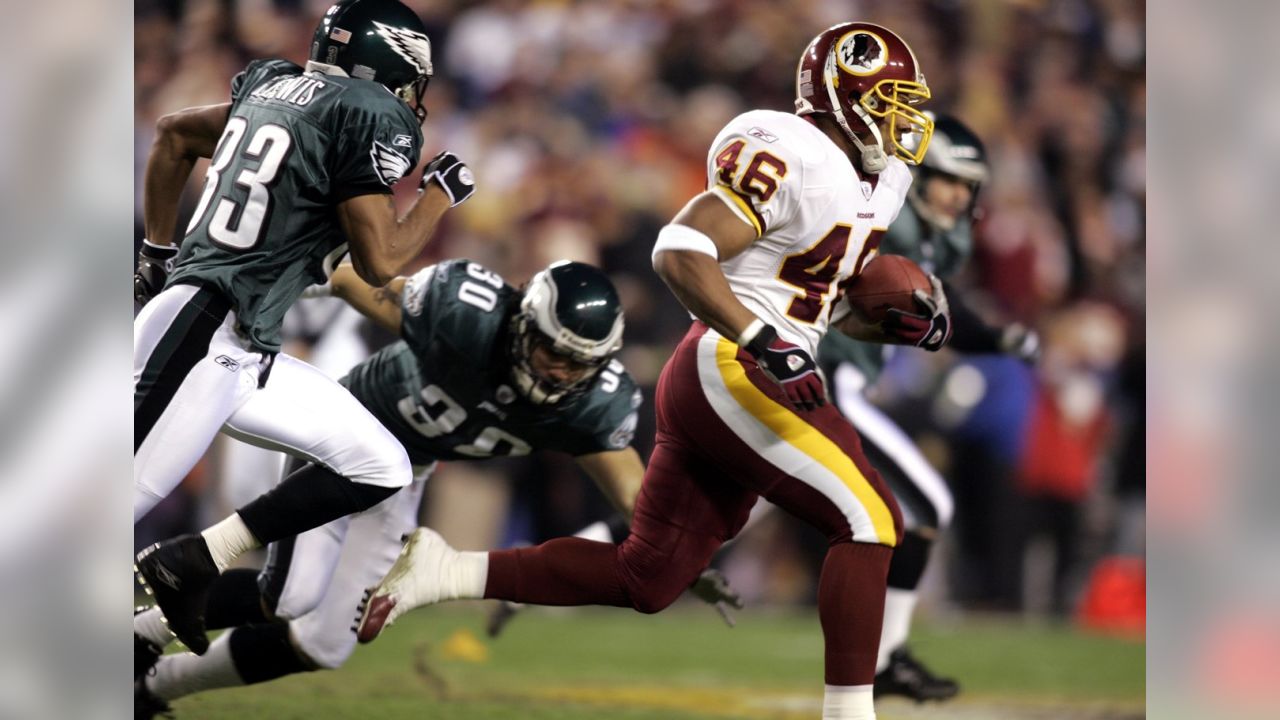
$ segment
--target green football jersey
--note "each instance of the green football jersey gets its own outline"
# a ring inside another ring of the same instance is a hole
[[[337,222],[335,204],[355,196],[390,192],[390,187],[418,162],[422,139],[419,123],[410,108],[384,87],[372,81],[307,73],[295,64],[280,60],[259,60],[251,63],[232,82],[230,115],[207,172],[203,192],[190,223],[170,283],[198,283],[217,287],[232,301],[240,329],[257,349],[279,351],[281,319],[305,287],[325,280],[345,251],[347,240]]]
[[[554,405],[534,405],[515,389],[511,379],[507,320],[521,293],[483,266],[467,260],[449,260],[424,269],[407,280],[403,293],[401,339],[353,368],[341,382],[402,442],[415,465],[441,460],[529,454],[533,450],[554,450],[576,455],[626,448],[634,437],[641,391],[616,359],[597,375],[588,389]]]
[[[972,251],[971,223],[961,220],[952,231],[940,233],[922,220],[909,200],[883,237],[879,253],[906,256],[927,272],[945,279],[961,269]],[[866,378],[868,386],[874,383],[882,371],[894,346],[855,340],[832,328],[826,335],[819,346],[819,364],[830,373],[839,363],[852,362]]]

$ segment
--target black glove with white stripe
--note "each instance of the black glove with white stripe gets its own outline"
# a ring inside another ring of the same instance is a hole
[[[140,306],[144,305],[162,290],[170,273],[174,269],[179,249],[178,245],[156,245],[144,239],[139,254],[134,278],[135,300]]]
[[[453,153],[444,151],[433,158],[424,169],[419,191],[425,191],[430,182],[436,182],[450,198],[451,207],[455,207],[470,197],[475,191],[474,177],[470,168]]]

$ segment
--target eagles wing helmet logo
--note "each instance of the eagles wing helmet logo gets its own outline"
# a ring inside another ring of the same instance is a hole
[[[431,58],[431,49],[429,40],[426,35],[402,28],[393,27],[377,21],[373,21],[377,32],[396,53],[413,66],[422,74],[430,76],[433,72]]]
[[[380,180],[389,187],[404,176],[414,164],[406,156],[379,142],[374,140],[371,155],[374,169]]]

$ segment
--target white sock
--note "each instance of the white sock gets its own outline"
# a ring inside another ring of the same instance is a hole
[[[613,542],[612,534],[607,524],[602,521],[598,521],[584,528],[575,534],[574,537],[600,542],[611,543]]]
[[[157,606],[153,606],[134,616],[133,627],[135,633],[145,638],[158,648],[162,649],[172,642],[176,637],[164,622],[162,613]]]
[[[889,587],[886,593],[886,597],[881,636],[877,659],[876,672],[881,672],[888,666],[891,653],[904,645],[909,635],[912,618],[918,597],[916,591],[899,589]]]
[[[229,640],[231,633],[227,632],[216,638],[203,656],[187,653],[163,656],[157,664],[153,675],[144,678],[148,689],[158,698],[169,701],[194,693],[217,688],[241,686],[245,684],[236,670],[231,656]]]
[[[453,562],[446,562],[442,568],[441,579],[441,600],[468,599],[482,599],[487,582],[488,560],[488,552],[454,552]]]
[[[876,715],[873,703],[873,689],[871,685],[848,686],[825,685],[822,720],[876,720]]]
[[[244,552],[260,547],[260,543],[237,513],[233,513],[222,521],[203,531],[202,536],[206,542],[210,553],[219,572],[223,572]]]

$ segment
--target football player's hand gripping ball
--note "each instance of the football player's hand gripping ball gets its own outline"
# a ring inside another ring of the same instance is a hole
[[[170,273],[174,268],[179,249],[177,245],[156,245],[144,239],[139,254],[134,277],[135,300],[140,306],[145,304],[162,290]]]
[[[952,331],[949,305],[941,281],[935,276],[929,275],[933,293],[927,294],[920,290],[915,290],[914,299],[921,313],[909,313],[896,308],[888,309],[881,328],[890,336],[905,344],[912,345],[936,352],[948,342]]]
[[[450,198],[451,207],[455,207],[470,197],[475,191],[474,177],[470,168],[453,153],[444,151],[433,158],[424,169],[419,191],[425,191],[429,183],[436,182]]]
[[[757,361],[761,369],[783,388],[790,402],[799,409],[810,410],[825,404],[825,389],[814,360],[806,350],[780,338],[773,326],[765,325],[750,341],[745,348]]]

